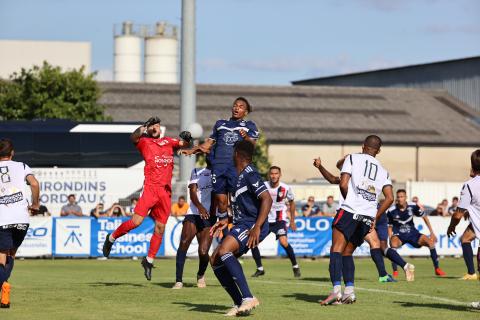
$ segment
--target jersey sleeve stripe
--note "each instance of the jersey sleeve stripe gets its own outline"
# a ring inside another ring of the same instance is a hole
[[[468,190],[470,195],[470,198],[473,199],[473,195],[471,190],[468,184],[466,184]]]

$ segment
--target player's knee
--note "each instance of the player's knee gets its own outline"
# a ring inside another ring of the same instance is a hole
[[[198,250],[198,254],[201,258],[202,257],[208,256],[208,248],[201,246],[200,246]]]
[[[165,230],[165,224],[164,224],[160,222],[156,221],[155,224],[155,228],[154,232],[158,234],[163,234]]]

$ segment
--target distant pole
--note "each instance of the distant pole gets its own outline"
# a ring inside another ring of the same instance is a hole
[[[182,19],[181,42],[181,102],[180,125],[180,130],[188,130],[192,124],[196,122],[196,95],[195,72],[195,0],[182,0]],[[195,156],[190,157],[180,156],[180,181],[185,182],[189,180],[191,172],[195,165]]]

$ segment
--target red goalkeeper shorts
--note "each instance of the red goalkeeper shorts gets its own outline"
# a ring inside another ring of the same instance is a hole
[[[171,190],[168,186],[148,185],[144,185],[142,193],[134,210],[135,213],[144,217],[145,217],[149,214],[156,221],[158,221],[165,225],[170,215],[171,207]]]

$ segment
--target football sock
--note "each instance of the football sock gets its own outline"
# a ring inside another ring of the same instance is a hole
[[[431,249],[430,250],[430,255],[435,268],[435,269],[439,267],[439,265],[438,256],[435,248]]]
[[[377,248],[378,249],[371,249],[370,251],[371,257],[375,264],[376,265],[379,276],[379,277],[383,277],[387,275],[387,274],[384,263],[383,256],[381,252],[381,249]]]
[[[294,251],[290,244],[288,244],[288,246],[284,248],[291,262],[292,266],[298,265],[297,264],[297,263]]]
[[[480,246],[477,251],[477,268],[480,274]]]
[[[463,256],[466,266],[467,266],[468,274],[475,274],[475,271],[473,257],[473,251],[472,247],[470,243],[462,243],[462,246]]]
[[[10,278],[12,270],[13,270],[14,264],[14,258],[10,256],[7,256],[6,261],[5,270],[7,278],[5,279],[8,280]],[[473,261],[472,262],[473,264]]]
[[[242,302],[242,296],[238,288],[231,275],[224,265],[218,266],[213,266],[213,270],[215,275],[224,289],[225,289],[232,299],[235,305],[239,306]]]
[[[109,239],[112,243],[111,238],[115,239],[117,239],[122,236],[126,234],[131,230],[137,227],[134,223],[133,220],[128,220],[120,225],[111,235],[111,237],[110,239]]]
[[[208,254],[202,255],[199,254],[199,267],[197,275],[199,276],[203,276],[204,275],[209,263],[209,256]]]
[[[224,265],[227,269],[230,274],[237,285],[242,295],[242,298],[252,298],[253,296],[249,289],[243,270],[239,262],[235,256],[231,252],[227,252],[227,253],[220,257]]]
[[[251,249],[252,256],[254,259],[258,270],[259,269],[262,267],[261,255],[259,250],[258,247],[255,247]]]
[[[150,242],[150,246],[148,252],[147,258],[149,258],[154,259],[157,253],[158,252],[162,242],[163,234],[160,234],[154,233],[151,238]],[[151,263],[153,262],[148,261]]]
[[[392,267],[395,272],[396,270],[396,268],[394,266],[398,265],[403,268],[405,267],[406,263],[406,262],[398,253],[395,248],[387,248],[385,255],[388,259],[392,261]]]
[[[350,286],[346,286],[344,290],[344,294],[350,294],[354,293],[354,286],[352,285]]]
[[[184,268],[186,257],[187,252],[180,249],[177,250],[176,259],[176,282],[182,282]]]
[[[5,270],[5,266],[0,264],[0,287],[2,286],[4,282],[8,279],[7,275],[7,271]]]
[[[355,267],[354,263],[353,256],[342,256],[342,267],[343,279],[346,287],[353,286],[354,284],[354,277]]]
[[[396,263],[392,262],[391,264],[392,266],[392,270],[395,271],[393,272],[398,271],[398,265]]]
[[[342,261],[342,257],[341,253],[337,252],[332,252],[330,255],[329,272],[331,281],[334,287],[337,286],[341,286],[342,270],[343,266]]]

